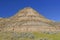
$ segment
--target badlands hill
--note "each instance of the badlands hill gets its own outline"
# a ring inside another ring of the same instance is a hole
[[[57,23],[53,21],[46,18],[39,13],[33,9],[29,7],[25,8],[21,10],[17,13],[15,13],[17,14],[9,18],[0,18],[0,31],[9,31],[22,32],[33,32],[33,31],[38,32],[41,31],[39,32],[48,31],[46,32],[50,31],[55,32],[60,30],[59,27],[58,25],[57,27]]]

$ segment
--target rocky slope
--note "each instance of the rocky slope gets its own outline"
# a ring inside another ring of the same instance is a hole
[[[56,26],[54,22],[44,17],[33,9],[29,7],[28,7],[26,8],[25,8],[21,10],[15,15],[9,18],[0,18],[0,31],[9,31],[22,32],[34,32],[32,31],[37,32],[41,31],[40,32],[46,31],[49,32],[50,31],[55,32],[59,30],[60,30],[59,28],[58,30],[58,26]]]

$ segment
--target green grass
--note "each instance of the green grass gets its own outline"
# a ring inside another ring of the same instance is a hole
[[[0,40],[38,40],[42,38],[42,39],[47,38],[49,40],[60,40],[60,33],[52,34],[43,33],[37,32],[32,32],[32,34],[36,37],[34,39],[26,38],[21,38],[13,35],[15,34],[12,32],[0,32]],[[20,35],[20,33],[17,33],[17,35]]]
[[[41,33],[34,32],[34,34],[36,37],[37,38],[48,38],[50,40],[50,39],[53,40],[60,40],[60,33],[55,34],[51,34]]]

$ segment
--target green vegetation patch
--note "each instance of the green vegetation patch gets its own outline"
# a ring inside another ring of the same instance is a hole
[[[0,32],[0,40],[60,40],[60,33],[54,33],[52,34],[46,33],[34,32],[24,32],[20,33],[14,32]]]

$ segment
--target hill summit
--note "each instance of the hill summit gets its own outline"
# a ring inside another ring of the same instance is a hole
[[[48,19],[47,19],[39,13],[33,9],[29,7],[27,7],[21,10],[17,13],[15,13],[17,14],[9,18],[0,18],[0,30],[3,31],[9,31],[22,32],[34,32],[32,31],[36,32],[41,31],[39,32],[44,31],[48,31],[46,32],[51,31],[57,31],[57,28],[54,24],[54,22]]]

